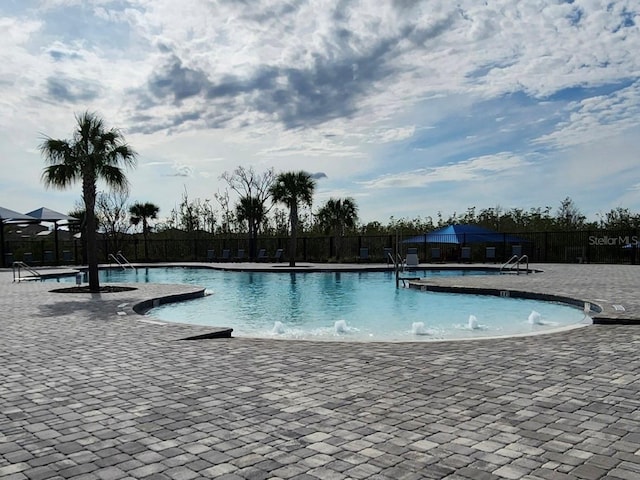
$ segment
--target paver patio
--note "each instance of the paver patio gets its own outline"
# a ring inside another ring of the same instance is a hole
[[[12,283],[11,271],[0,271],[0,479],[185,479],[200,478],[395,479],[639,479],[640,467],[640,325],[594,325],[570,331],[537,336],[458,342],[408,343],[330,343],[237,338],[188,341],[180,339],[207,332],[206,327],[166,324],[134,313],[131,306],[143,300],[198,290],[192,287],[141,284],[136,291],[95,295],[50,293],[56,284],[36,282]],[[598,303],[607,315],[627,320],[640,319],[640,266],[539,265],[546,273],[516,277],[484,277],[484,286],[560,294]],[[478,276],[438,280],[445,286],[477,286]]]

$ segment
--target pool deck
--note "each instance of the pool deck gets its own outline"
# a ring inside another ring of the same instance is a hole
[[[133,305],[173,295],[198,295],[201,289],[189,286],[140,284],[135,291],[98,294],[62,294],[49,291],[62,285],[38,282],[13,283],[11,270],[0,270],[0,435],[0,479],[73,479],[84,480],[221,478],[226,479],[506,479],[640,479],[640,324],[640,265],[532,265],[545,272],[525,275],[443,277],[423,283],[432,288],[505,290],[568,297],[600,305],[602,318],[629,324],[592,325],[570,331],[525,337],[429,343],[341,343],[233,338],[186,341],[182,339],[212,332],[211,328],[165,323],[135,313]],[[249,269],[256,264],[223,264],[226,269]],[[282,265],[263,264],[258,268],[282,271]],[[341,269],[376,267],[369,264],[345,266]],[[301,270],[314,268],[302,263]]]

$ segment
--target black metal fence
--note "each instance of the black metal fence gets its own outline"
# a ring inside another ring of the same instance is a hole
[[[342,237],[338,239],[328,236],[299,236],[297,243],[297,261],[318,262],[359,262],[361,249],[367,248],[369,262],[385,262],[385,248],[404,256],[408,248],[416,248],[420,262],[457,262],[461,261],[503,263],[515,253],[527,255],[530,262],[553,263],[587,263],[636,264],[640,261],[639,246],[640,234],[636,231],[583,231],[520,233],[504,233],[501,241],[493,234],[484,241],[476,235],[472,242],[467,242],[464,238],[442,235],[437,242],[405,242],[408,235],[363,235]],[[223,250],[229,250],[231,260],[237,256],[239,250],[244,250],[246,259],[250,259],[250,245],[246,236],[232,235],[214,235],[200,232],[196,235],[169,236],[160,234],[151,235],[147,243],[148,258],[145,254],[144,238],[140,235],[131,235],[119,239],[117,248],[106,236],[98,241],[100,262],[110,263],[110,254],[116,254],[119,250],[130,262],[144,262],[204,261],[221,258]],[[84,264],[83,248],[80,240],[59,240],[57,250],[51,238],[10,240],[5,242],[4,266],[10,266],[12,261],[19,260],[35,265]],[[264,248],[271,259],[277,249],[283,249],[282,261],[288,261],[289,237],[259,237],[254,252]],[[463,252],[470,255],[469,261],[463,257]]]

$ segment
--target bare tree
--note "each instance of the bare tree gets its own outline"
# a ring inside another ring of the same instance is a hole
[[[205,199],[201,205],[201,215],[202,223],[204,230],[210,233],[214,233],[217,223],[217,211],[213,207],[212,203],[210,199]]]
[[[258,173],[251,167],[238,166],[233,172],[224,172],[219,178],[225,180],[231,189],[238,194],[239,199],[236,205],[237,218],[239,222],[246,222],[248,229],[250,258],[255,258],[257,247],[257,237],[261,226],[272,205],[268,205],[268,201],[271,197],[271,189],[275,176],[273,169],[269,169],[262,173]]]
[[[104,233],[108,241],[110,253],[115,253],[121,250],[124,242],[124,236],[129,232],[131,225],[128,219],[128,208],[127,204],[128,198],[128,193],[121,191],[112,191],[108,192],[99,192],[96,198],[96,215],[99,227]]]
[[[192,201],[189,198],[186,186],[181,201],[177,207],[171,210],[168,221],[171,226],[182,230],[189,233],[193,232],[200,229],[202,224],[202,220],[201,216],[202,206],[199,199]]]
[[[234,213],[231,207],[230,197],[228,189],[225,189],[222,193],[218,192],[214,194],[214,197],[220,206],[222,213],[221,215],[222,217],[220,228],[221,233],[225,233],[226,234],[232,232],[232,226],[234,222]]]

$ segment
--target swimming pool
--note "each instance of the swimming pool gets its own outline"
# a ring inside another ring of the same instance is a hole
[[[489,296],[427,292],[404,288],[395,289],[395,275],[391,272],[334,272],[282,273],[227,271],[209,269],[168,267],[164,268],[142,268],[135,270],[101,270],[101,282],[137,282],[190,284],[205,287],[208,293],[205,297],[185,302],[166,304],[148,311],[148,315],[167,321],[233,328],[233,336],[350,341],[421,341],[485,337],[543,332],[562,327],[591,322],[581,310],[564,304],[549,302]],[[482,271],[426,271],[417,272],[418,276],[441,275],[468,275],[489,274]]]

